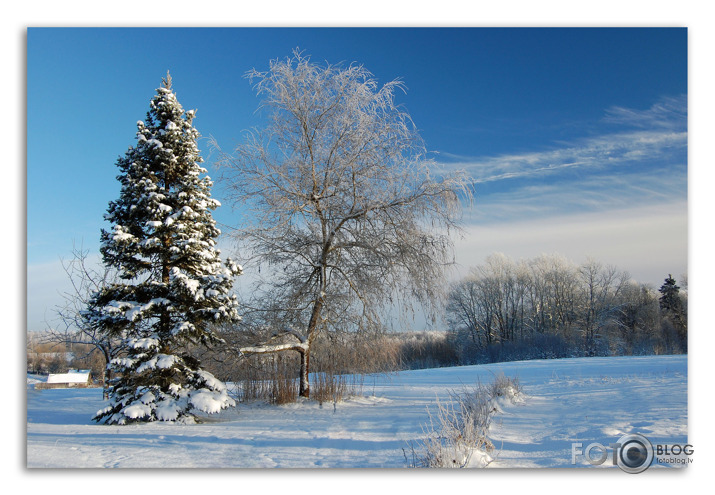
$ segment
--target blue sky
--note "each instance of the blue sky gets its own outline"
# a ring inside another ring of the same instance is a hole
[[[685,28],[504,29],[500,28],[368,28],[110,29],[30,28],[27,35],[27,251],[28,329],[40,329],[65,283],[58,260],[69,257],[74,243],[96,253],[106,205],[118,195],[116,160],[133,143],[137,120],[143,119],[160,80],[170,69],[178,99],[186,109],[198,109],[195,126],[204,137],[213,136],[225,151],[242,141],[245,130],[260,123],[256,97],[244,75],[250,68],[265,69],[270,59],[286,57],[298,46],[316,62],[361,63],[382,83],[399,77],[408,90],[397,98],[409,112],[441,169],[467,169],[476,184],[476,204],[465,213],[465,237],[457,242],[457,260],[463,268],[480,263],[495,250],[519,259],[557,252],[581,263],[587,255],[630,272],[637,280],[657,285],[669,272],[678,277],[687,272],[687,174],[688,34]],[[214,214],[219,222],[229,225],[238,213],[227,203]],[[210,175],[217,178],[207,138],[199,142]],[[223,200],[219,182],[213,196]]]

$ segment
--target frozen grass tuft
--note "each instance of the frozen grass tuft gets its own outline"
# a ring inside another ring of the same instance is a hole
[[[488,394],[491,400],[502,398],[506,398],[514,402],[518,401],[521,398],[522,390],[518,377],[511,378],[504,375],[504,373],[500,373],[499,375],[496,375],[494,380],[489,387]]]
[[[479,382],[472,388],[464,388],[461,392],[450,391],[450,399],[447,403],[437,400],[435,413],[429,412],[429,423],[423,427],[425,437],[417,448],[411,443],[410,448],[411,460],[405,450],[405,457],[410,467],[432,467],[445,468],[484,467],[491,461],[490,455],[494,450],[494,446],[487,436],[492,417],[497,412],[496,401],[505,398],[513,402],[518,401],[521,396],[521,387],[517,378],[509,378],[500,373],[490,385],[484,385]]]

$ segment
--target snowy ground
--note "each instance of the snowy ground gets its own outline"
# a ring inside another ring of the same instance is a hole
[[[427,407],[435,407],[435,398],[447,399],[449,390],[491,381],[500,372],[519,379],[527,396],[524,402],[504,407],[494,418],[489,436],[497,448],[489,468],[572,467],[572,442],[611,444],[627,433],[640,433],[656,444],[687,444],[687,356],[655,356],[649,357],[591,358],[521,362],[403,372],[386,377],[366,378],[362,396],[336,405],[307,402],[282,406],[240,405],[198,425],[148,424],[124,426],[95,425],[89,418],[103,405],[100,389],[38,390],[27,388],[27,468],[265,468],[272,467],[295,468],[401,468],[407,465],[403,449],[418,441],[428,420]],[[576,467],[591,467],[584,458],[578,457]]]

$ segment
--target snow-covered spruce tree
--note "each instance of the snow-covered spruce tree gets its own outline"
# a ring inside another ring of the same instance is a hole
[[[196,142],[199,134],[192,124],[194,111],[184,111],[171,87],[169,74],[151,101],[145,122],[138,122],[137,143],[117,163],[120,170],[121,193],[118,200],[110,202],[105,218],[114,227],[101,233],[101,249],[104,263],[119,270],[119,281],[105,286],[91,298],[86,314],[87,320],[109,336],[120,338],[124,349],[123,356],[112,360],[110,365],[113,377],[108,386],[110,405],[96,414],[94,420],[114,424],[136,422],[193,420],[195,411],[214,413],[234,404],[223,383],[201,368],[199,362],[186,351],[188,345],[215,345],[223,342],[210,328],[211,323],[239,320],[236,297],[230,293],[234,276],[241,274],[241,268],[230,260],[222,263],[215,243],[220,233],[210,212],[220,204],[210,197],[211,179],[206,175]]]

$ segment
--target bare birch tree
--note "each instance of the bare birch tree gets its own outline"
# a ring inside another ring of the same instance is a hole
[[[452,262],[450,232],[457,227],[462,200],[472,197],[464,174],[433,176],[423,143],[409,115],[394,102],[395,91],[404,88],[398,80],[380,86],[362,65],[339,66],[315,64],[296,50],[290,58],[272,61],[267,72],[250,71],[247,75],[262,100],[261,109],[268,113],[267,127],[251,132],[246,143],[223,160],[224,176],[236,204],[250,211],[241,215],[249,221],[235,231],[245,265],[263,277],[253,288],[254,302],[249,304],[279,329],[270,342],[242,349],[252,353],[292,350],[301,353],[300,396],[309,397],[310,346],[321,332],[380,329],[386,309],[415,300],[424,305],[428,314],[443,297],[445,268]],[[252,318],[247,308],[246,319]]]

